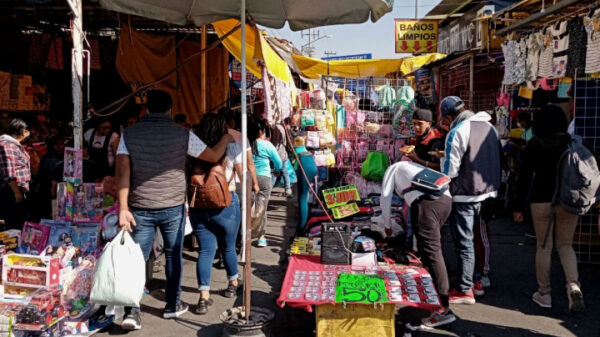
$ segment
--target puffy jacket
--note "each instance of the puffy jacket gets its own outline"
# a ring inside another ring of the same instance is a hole
[[[500,185],[501,175],[499,145],[497,130],[488,122],[491,118],[487,112],[480,112],[474,115],[468,111],[462,113],[471,116],[459,122],[451,129],[446,138],[445,156],[441,161],[442,172],[452,178],[450,189],[454,202],[480,202],[497,196],[497,191]]]

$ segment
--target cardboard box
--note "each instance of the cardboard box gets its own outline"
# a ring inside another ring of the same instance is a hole
[[[373,305],[348,305],[344,308],[342,304],[334,305],[328,304],[316,306],[316,323],[317,337],[336,337],[340,336],[351,337],[378,336],[379,337],[395,337],[395,305],[391,304],[377,305],[374,309]]]

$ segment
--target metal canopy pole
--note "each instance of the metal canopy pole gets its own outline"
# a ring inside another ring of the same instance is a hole
[[[82,101],[83,58],[82,4],[82,0],[68,0],[67,2],[72,12],[71,19],[71,33],[73,46],[72,51],[71,67],[72,87],[73,113],[73,122],[74,146],[77,150],[82,148],[82,112],[83,108]]]
[[[251,238],[251,231],[247,220],[249,211],[248,206],[249,199],[248,196],[248,166],[247,155],[242,155],[242,211],[242,229],[245,234],[244,243],[245,243],[244,252],[245,263],[244,266],[244,294],[243,299],[244,311],[244,315],[247,325],[250,319],[251,305],[251,246],[250,242]],[[248,146],[247,129],[247,105],[246,88],[247,84],[246,78],[247,74],[246,67],[246,0],[240,0],[241,4],[240,14],[241,30],[241,98],[242,144],[242,148],[245,153]]]

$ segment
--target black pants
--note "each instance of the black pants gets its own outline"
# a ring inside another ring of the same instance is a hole
[[[417,244],[424,266],[429,270],[436,285],[443,307],[449,307],[449,285],[448,274],[442,252],[441,241],[441,227],[446,221],[451,213],[452,205],[452,199],[445,195],[433,200],[429,200],[425,199],[414,202],[411,206],[411,218],[413,226],[413,230],[417,239]]]
[[[9,229],[22,229],[23,224],[25,219],[25,209],[24,202],[16,203],[14,193],[11,188],[7,185],[0,187],[0,220],[4,220],[5,224],[2,230]]]

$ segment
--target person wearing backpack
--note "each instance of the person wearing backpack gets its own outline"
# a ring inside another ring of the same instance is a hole
[[[217,163],[223,156],[229,143],[235,141],[231,135],[224,135],[215,146],[209,147],[192,132],[176,124],[172,117],[172,98],[167,92],[160,90],[150,90],[147,94],[147,115],[134,125],[125,129],[119,143],[116,160],[117,172],[116,179],[119,203],[119,224],[122,229],[131,232],[133,240],[140,245],[146,262],[149,257],[156,230],[160,230],[163,238],[166,264],[165,271],[166,276],[165,305],[162,315],[166,319],[176,318],[187,312],[189,306],[180,300],[182,271],[183,267],[182,253],[185,224],[186,181],[185,170],[187,156],[198,158],[208,162]],[[124,330],[140,330],[141,326],[140,308],[125,307],[125,316],[121,325]]]
[[[447,186],[435,195],[423,189],[414,188],[413,183],[418,175],[428,169],[421,165],[410,161],[400,161],[388,167],[383,178],[382,191],[380,202],[386,235],[392,236],[391,220],[392,198],[394,194],[401,196],[410,207],[411,217],[420,254],[424,265],[431,273],[441,300],[441,309],[432,311],[430,316],[422,320],[423,324],[430,327],[436,327],[454,322],[456,318],[449,307],[449,281],[445,261],[442,253],[441,236],[441,227],[449,217],[452,207],[452,199],[448,190]]]
[[[541,307],[548,308],[552,307],[550,276],[552,248],[556,246],[565,275],[569,307],[572,312],[578,312],[584,309],[583,296],[579,284],[576,256],[572,245],[575,230],[578,220],[578,215],[567,211],[560,203],[552,207],[557,186],[557,181],[563,173],[558,171],[559,164],[569,145],[571,139],[567,132],[568,124],[565,114],[559,106],[548,105],[535,115],[533,127],[534,135],[526,147],[516,185],[517,189],[514,216],[515,222],[519,223],[523,222],[523,214],[528,194],[531,204],[531,213],[536,236],[537,245],[535,262],[538,290],[532,295],[532,300]]]
[[[239,273],[236,249],[236,241],[241,215],[239,198],[236,192],[236,185],[233,177],[236,172],[240,178],[243,152],[241,146],[235,142],[227,145],[226,154],[215,164],[198,159],[194,162],[189,181],[188,196],[190,221],[199,246],[199,253],[197,261],[197,276],[200,292],[200,296],[196,309],[196,314],[206,314],[213,302],[210,296],[210,284],[214,257],[218,246],[222,254],[228,281],[228,287],[223,291],[223,296],[230,298],[237,294]],[[222,137],[228,133],[227,124],[225,118],[217,114],[205,114],[194,132],[207,146],[213,146],[219,142]]]

